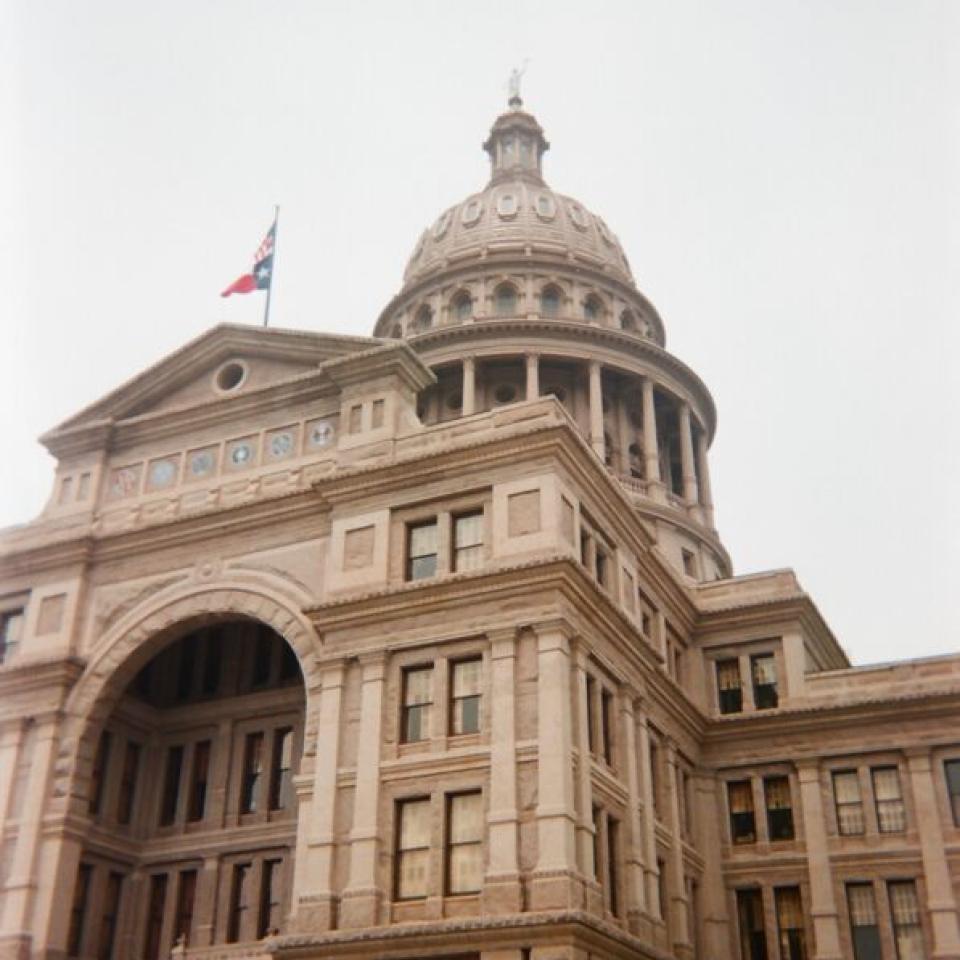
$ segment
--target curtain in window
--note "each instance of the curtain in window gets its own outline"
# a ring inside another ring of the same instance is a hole
[[[755,657],[752,662],[753,678],[755,684],[760,685],[775,685],[776,681],[776,671],[774,657]]]
[[[455,663],[453,675],[453,696],[457,698],[476,695],[480,693],[482,666],[482,660],[472,660]]]
[[[803,921],[801,901],[799,889],[795,888],[777,888],[775,895],[778,923],[782,929],[795,929],[802,928]]]
[[[476,513],[455,518],[455,570],[460,571],[477,569],[482,566],[483,558],[483,513]]]
[[[858,775],[855,771],[847,772],[835,773],[833,777],[835,794],[837,803],[860,803],[860,788]]]
[[[841,834],[850,835],[863,833],[865,828],[858,773],[855,771],[834,772],[833,780],[839,830]]]
[[[410,528],[410,556],[415,557],[422,557],[437,552],[437,527],[436,523],[431,523]]]
[[[734,690],[739,690],[741,687],[741,678],[738,660],[728,660],[717,662],[717,671],[718,687],[721,691]]]
[[[728,791],[730,808],[730,812],[734,814],[740,813],[753,812],[753,798],[751,785],[749,781],[743,782],[734,782],[728,784]]]
[[[428,669],[408,670],[405,679],[405,705],[410,706],[432,703],[432,670]]]
[[[898,769],[894,767],[887,768],[873,768],[872,775],[879,827],[881,832],[898,832],[905,829],[906,824]]]
[[[768,809],[791,809],[791,799],[788,778],[771,778],[764,781],[764,789],[766,801]]]
[[[397,892],[400,898],[423,897],[427,892],[427,877],[429,862],[430,824],[430,800],[404,802],[401,807],[401,819],[399,837],[400,854],[398,867]]]
[[[477,892],[482,886],[483,869],[482,842],[484,826],[482,795],[477,793],[454,796],[450,802],[448,833],[449,855],[449,893]]]
[[[876,905],[872,884],[850,884],[847,889],[851,921],[854,926],[875,926],[877,922]]]
[[[915,884],[913,880],[890,882],[889,888],[890,905],[899,960],[923,960],[924,952],[922,932]]]

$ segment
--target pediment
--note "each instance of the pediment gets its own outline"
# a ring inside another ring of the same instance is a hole
[[[209,330],[145,370],[53,429],[43,439],[68,431],[109,422],[117,423],[134,418],[192,407],[242,395],[297,378],[330,360],[370,349],[382,342],[373,338],[342,336],[301,331],[223,324]]]

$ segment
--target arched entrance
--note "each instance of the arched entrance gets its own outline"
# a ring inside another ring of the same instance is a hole
[[[271,625],[247,615],[208,612],[165,630],[126,661],[115,690],[101,690],[81,741],[89,760],[88,776],[78,776],[72,806],[90,823],[82,843],[66,933],[67,956],[108,960],[124,957],[159,960],[178,942],[190,947],[257,940],[283,926],[290,896],[297,818],[292,780],[303,756],[306,703],[304,678],[297,652]]]

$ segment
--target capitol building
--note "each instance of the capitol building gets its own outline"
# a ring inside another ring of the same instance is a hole
[[[234,960],[628,960],[960,960],[960,655],[854,667],[791,569],[737,575],[716,526],[709,464],[717,413],[706,384],[666,347],[666,323],[640,289],[611,225],[544,180],[545,132],[515,93],[483,143],[491,173],[482,189],[439,213],[416,241],[399,289],[364,337],[225,324],[210,329],[40,438],[57,462],[50,498],[38,519],[0,533],[0,960]]]

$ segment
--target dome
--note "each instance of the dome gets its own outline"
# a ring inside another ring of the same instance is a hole
[[[541,178],[541,156],[549,146],[535,117],[520,109],[519,97],[512,99],[512,109],[498,117],[484,146],[491,158],[492,176],[486,188],[444,211],[421,236],[404,271],[404,286],[409,286],[454,263],[459,264],[498,253],[521,251],[528,255],[544,254],[583,264],[634,286],[630,266],[617,238],[600,217],[592,213],[579,201],[551,190]]]

